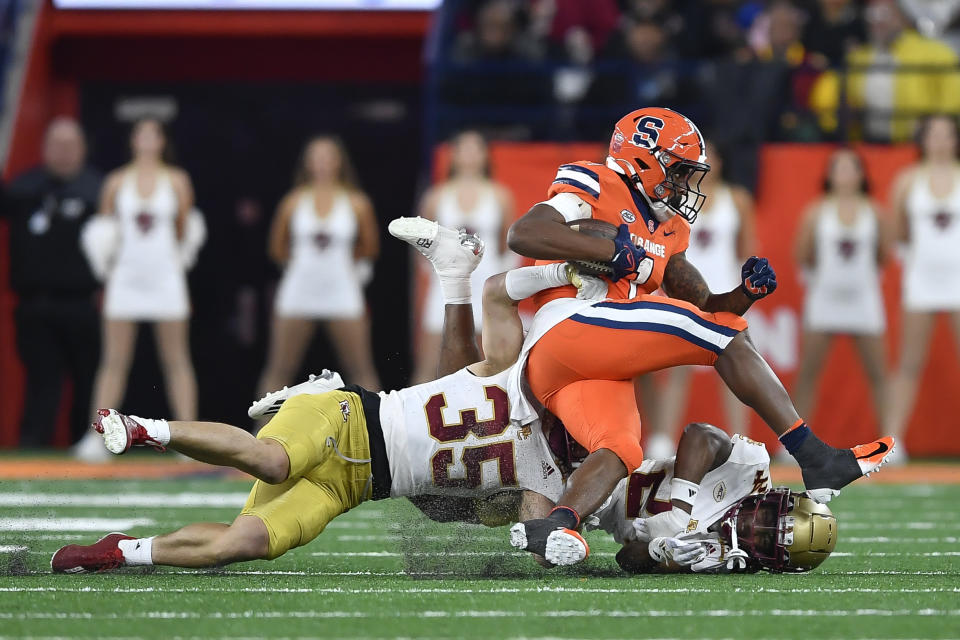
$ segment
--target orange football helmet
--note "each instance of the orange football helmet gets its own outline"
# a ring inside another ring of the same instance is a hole
[[[711,168],[706,162],[704,138],[694,123],[681,114],[670,109],[652,107],[635,110],[617,121],[610,143],[607,165],[627,177],[652,205],[661,203],[674,213],[680,215],[690,223],[694,222],[707,197],[699,189],[702,179]]]

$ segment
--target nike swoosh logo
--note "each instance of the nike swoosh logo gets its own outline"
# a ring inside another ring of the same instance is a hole
[[[666,237],[672,235],[676,233],[675,231],[671,232],[664,232],[663,236],[664,235]]]
[[[857,456],[857,459],[862,459],[869,458],[882,453],[886,452],[889,448],[886,444],[881,442],[875,450],[865,455]]]

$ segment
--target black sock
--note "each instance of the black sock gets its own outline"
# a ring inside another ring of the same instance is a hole
[[[552,510],[548,516],[549,520],[556,521],[558,525],[575,531],[579,526],[580,522],[580,517],[574,509],[564,506],[557,506]]]
[[[811,430],[803,441],[791,452],[801,467],[813,466],[817,466],[821,464],[831,457],[836,450],[822,441]]]

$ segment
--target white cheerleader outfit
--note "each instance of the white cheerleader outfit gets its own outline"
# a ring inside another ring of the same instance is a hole
[[[354,253],[358,231],[357,217],[346,191],[340,191],[334,196],[330,212],[323,216],[319,215],[315,206],[314,193],[310,190],[304,190],[297,200],[290,223],[291,243],[291,257],[283,275],[275,301],[275,311],[278,316],[317,319],[344,319],[362,317],[365,308],[362,289],[354,259]]]
[[[875,213],[866,201],[859,207],[854,222],[848,225],[841,221],[835,201],[827,200],[821,206],[814,229],[815,262],[808,274],[804,316],[805,327],[810,331],[861,335],[875,335],[885,330],[885,318],[878,263],[879,224]]]
[[[737,239],[741,223],[740,216],[729,188],[724,186],[707,200],[712,203],[708,210],[702,211],[691,228],[689,246],[686,252],[687,259],[700,271],[711,291],[715,293],[729,292],[740,285],[740,264],[737,252]]]
[[[143,198],[138,191],[135,171],[129,170],[124,173],[116,198],[115,209],[119,231],[119,245],[115,262],[107,279],[105,295],[104,316],[110,319],[140,321],[169,321],[186,319],[191,314],[185,272],[176,233],[176,221],[179,209],[178,199],[167,171],[160,171],[153,193]]]
[[[456,229],[464,228],[470,233],[476,233],[485,244],[484,256],[471,277],[471,286],[473,294],[473,308],[475,327],[479,333],[482,319],[482,290],[485,280],[503,270],[504,256],[500,249],[500,240],[504,213],[501,209],[493,184],[484,186],[472,211],[464,211],[458,202],[456,192],[450,185],[441,186],[437,207],[437,221],[440,225]],[[423,313],[422,326],[431,333],[438,333],[442,331],[444,315],[444,302],[438,277],[433,273]]]
[[[960,170],[955,171],[953,187],[950,193],[939,199],[931,191],[929,174],[919,169],[908,192],[905,203],[909,226],[909,240],[904,257],[903,284],[903,306],[910,311],[927,312],[960,310]]]

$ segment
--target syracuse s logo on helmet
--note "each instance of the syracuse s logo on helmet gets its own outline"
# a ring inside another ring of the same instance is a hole
[[[633,144],[648,149],[652,149],[656,147],[659,136],[659,132],[664,126],[664,121],[659,118],[651,116],[644,116],[637,121],[637,132],[633,135],[631,140]]]

